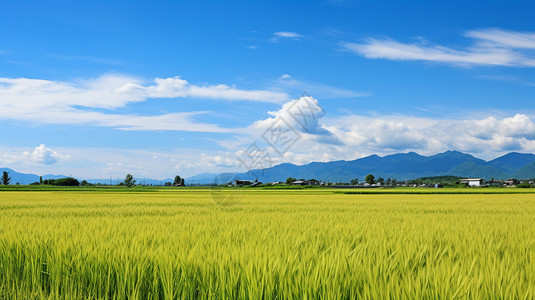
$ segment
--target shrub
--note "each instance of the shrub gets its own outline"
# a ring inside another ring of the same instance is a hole
[[[80,185],[79,181],[71,177],[66,177],[68,178],[63,178],[55,180],[53,184],[57,186],[78,186]]]

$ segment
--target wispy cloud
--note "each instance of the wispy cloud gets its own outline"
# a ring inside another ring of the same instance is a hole
[[[468,31],[465,35],[480,41],[482,43],[489,43],[489,45],[483,44],[479,46],[500,46],[514,48],[535,49],[535,33],[509,31],[491,28],[492,29],[488,29]]]
[[[58,124],[82,124],[111,127],[126,130],[173,130],[203,132],[229,132],[233,130],[222,128],[216,125],[196,122],[194,118],[198,115],[207,112],[182,112],[150,116],[144,116],[133,114],[123,114],[94,111],[94,109],[116,110],[131,103],[146,101],[155,98],[198,98],[219,99],[229,101],[254,101],[280,103],[289,98],[285,93],[265,90],[244,90],[231,86],[221,84],[204,86],[194,85],[178,77],[168,78],[156,78],[152,83],[146,84],[139,79],[120,75],[107,75],[96,79],[79,82],[64,82],[24,78],[0,78],[0,119],[12,119],[39,123]]]
[[[340,44],[343,49],[365,57],[374,59],[405,60],[416,60],[445,63],[459,65],[478,65],[524,67],[535,67],[535,34],[495,29],[472,30],[464,34],[474,40],[472,44],[461,49],[457,49],[441,45],[429,45],[425,43],[416,43],[410,44],[399,42],[391,38],[377,39],[370,38],[363,43],[341,42]]]
[[[299,40],[305,37],[304,35],[294,32],[286,31],[283,31],[279,32],[275,32],[270,40],[272,42],[277,42],[281,39],[286,39]]]
[[[274,36],[284,38],[290,38],[294,39],[303,37],[304,36],[295,32],[276,32],[275,31]]]

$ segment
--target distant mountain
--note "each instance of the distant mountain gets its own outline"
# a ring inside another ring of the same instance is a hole
[[[348,182],[352,179],[364,180],[366,175],[372,173],[377,177],[392,178],[403,180],[425,177],[450,175],[464,177],[480,177],[488,179],[506,179],[515,177],[522,179],[535,178],[535,154],[510,153],[488,162],[468,154],[456,151],[447,151],[431,156],[423,156],[413,152],[395,154],[382,157],[374,155],[350,161],[316,162],[300,166],[289,163],[280,164],[267,169],[255,170],[245,173],[234,173],[218,174],[218,182],[227,182],[233,179],[239,179],[258,180],[264,182],[283,181],[289,176],[301,179],[315,179],[333,182]],[[212,183],[216,177],[203,176],[203,180],[195,181],[199,183]]]
[[[491,165],[501,169],[507,172],[512,174],[519,171],[526,166],[534,162],[535,162],[535,154],[525,154],[514,152],[512,152],[505,155],[495,159],[488,162]]]
[[[39,182],[40,178],[40,176],[39,175],[31,174],[20,173],[8,168],[0,168],[0,174],[6,171],[9,173],[9,177],[11,177],[10,185],[11,184],[16,184],[17,182],[23,185],[29,184],[35,182]],[[46,174],[48,175],[43,175],[43,180],[48,179],[55,179],[68,177],[69,176],[58,175]]]

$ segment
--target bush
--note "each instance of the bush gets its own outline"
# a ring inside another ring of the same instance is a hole
[[[54,185],[55,180],[53,179],[46,179],[48,180],[44,180],[43,183],[43,184],[48,185]]]
[[[53,184],[57,186],[78,186],[80,185],[79,181],[71,177],[66,177],[68,178],[63,178],[55,180]]]
[[[516,186],[516,187],[521,188],[532,188],[532,185],[529,183],[522,183],[517,185]]]

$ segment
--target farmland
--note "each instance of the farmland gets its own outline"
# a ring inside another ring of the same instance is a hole
[[[447,299],[535,298],[535,195],[516,189],[510,193],[495,194],[483,189],[481,194],[440,194],[392,193],[355,194],[327,189],[287,190],[262,190],[244,189],[238,194],[233,190],[217,190],[218,196],[231,196],[233,203],[214,201],[210,189],[157,189],[120,191],[74,190],[65,189],[46,191],[0,191],[0,299],[64,299],[171,299],[175,298],[202,299],[242,298],[289,299],[315,298],[334,299],[434,298]]]

